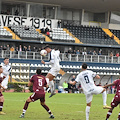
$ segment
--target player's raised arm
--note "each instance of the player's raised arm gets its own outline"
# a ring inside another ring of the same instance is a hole
[[[110,86],[114,86],[116,84],[113,83],[109,83],[111,84],[108,84],[102,87],[106,88]]]
[[[96,79],[100,79],[100,76],[98,75],[95,76]]]

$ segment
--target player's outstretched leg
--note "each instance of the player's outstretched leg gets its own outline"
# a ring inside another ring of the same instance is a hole
[[[2,109],[3,109],[4,97],[2,95],[0,98],[0,115],[4,115],[7,114],[3,112]]]
[[[106,103],[107,99],[107,95],[106,90],[105,88],[102,92],[103,102],[103,109],[111,109],[111,107],[109,105],[108,107]]]
[[[114,108],[111,108],[108,112],[106,118],[106,120],[109,120],[109,118],[111,115]]]
[[[50,82],[51,92],[51,96],[50,94],[49,98],[56,94],[55,91],[54,84],[53,80],[51,81]]]
[[[53,113],[52,115],[50,108],[49,110],[49,107],[44,103],[46,102],[41,102],[42,107],[49,113],[50,117],[48,118],[54,119]]]
[[[24,106],[23,111],[19,118],[24,118],[25,114],[30,102],[32,102],[30,98],[29,97],[26,101],[25,105]]]
[[[49,80],[49,82],[51,91],[51,96],[50,94],[49,98],[56,94],[55,91],[53,79],[56,77],[51,74],[49,72],[46,77],[47,85]]]
[[[119,111],[118,118],[117,120],[120,120],[120,113]]]

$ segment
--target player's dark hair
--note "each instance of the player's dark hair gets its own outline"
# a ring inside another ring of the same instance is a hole
[[[36,72],[38,75],[41,75],[41,69],[37,69]]]
[[[47,46],[44,47],[44,49],[50,48],[51,47],[47,45]]]
[[[1,66],[0,66],[1,69],[3,67]]]
[[[8,57],[5,57],[4,60],[9,59]]]
[[[87,69],[87,64],[85,63],[83,63],[82,66],[83,69]]]

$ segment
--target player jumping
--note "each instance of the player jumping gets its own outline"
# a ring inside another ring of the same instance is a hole
[[[41,63],[44,64],[50,64],[51,66],[51,68],[48,73],[46,77],[47,82],[48,86],[50,82],[51,94],[49,97],[53,97],[51,96],[55,95],[55,91],[53,79],[55,78],[55,75],[56,77],[60,70],[60,62],[59,64],[60,60],[60,59],[59,55],[61,53],[57,50],[56,52],[53,48],[52,50],[49,46],[46,46],[44,49],[48,52],[46,53],[50,53],[50,58],[49,62],[44,62],[42,59]]]
[[[119,79],[114,81],[113,83],[109,84],[104,86],[104,88],[106,88],[110,86],[115,86],[117,88],[116,93],[111,103],[111,108],[108,112],[106,118],[106,120],[108,120],[111,115],[114,108],[118,106],[119,103],[120,105],[120,77],[119,75]],[[120,113],[119,111],[118,118],[117,120],[120,120]]]
[[[75,85],[77,82],[80,82],[83,89],[84,93],[86,96],[86,104],[87,102],[86,111],[86,120],[89,120],[89,114],[92,100],[93,96],[94,93],[96,95],[102,93],[103,99],[103,108],[105,109],[109,109],[112,107],[107,106],[106,102],[107,98],[106,89],[102,87],[98,86],[95,85],[93,79],[94,78],[100,79],[100,76],[93,72],[94,71],[87,70],[87,65],[88,64],[84,63],[82,65],[82,72],[78,74],[78,75],[75,81],[72,82],[71,80],[70,83],[71,84]]]
[[[28,84],[28,86],[29,86],[33,85],[33,89],[34,93],[27,99],[23,109],[23,113],[21,114],[20,118],[24,118],[24,116],[28,107],[29,103],[32,102],[33,102],[39,99],[43,108],[50,114],[50,117],[48,118],[54,119],[53,113],[52,115],[50,108],[49,110],[49,108],[45,103],[45,95],[44,88],[47,84],[45,77],[41,75],[41,69],[37,69],[36,71],[36,75],[33,75]]]

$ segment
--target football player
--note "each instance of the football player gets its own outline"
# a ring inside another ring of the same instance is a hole
[[[111,108],[108,112],[106,118],[106,120],[108,120],[111,115],[114,108],[118,106],[119,103],[120,105],[120,77],[119,75],[119,79],[114,81],[113,83],[109,84],[104,86],[104,88],[106,88],[110,86],[115,86],[117,88],[116,93],[111,103]],[[118,118],[117,120],[120,120],[120,113],[119,111]]]
[[[51,68],[48,73],[46,77],[47,82],[48,86],[50,82],[51,94],[49,97],[53,97],[51,96],[55,95],[55,91],[53,79],[55,78],[55,75],[56,77],[60,70],[60,59],[59,55],[60,53],[57,49],[56,52],[53,48],[52,50],[49,46],[46,46],[44,49],[48,52],[46,53],[50,53],[50,58],[49,62],[44,62],[42,59],[41,63],[44,64],[50,64],[51,66]]]
[[[29,103],[33,102],[37,100],[40,100],[40,102],[42,106],[50,115],[49,119],[50,118],[54,119],[53,113],[52,115],[50,108],[49,110],[49,108],[45,103],[45,95],[44,88],[47,84],[45,77],[41,75],[41,69],[37,69],[36,71],[36,75],[33,75],[28,84],[28,86],[29,86],[33,85],[33,89],[34,93],[27,99],[23,109],[23,113],[21,114],[20,118],[24,118],[24,116],[28,107]]]
[[[93,72],[94,71],[88,70],[87,69],[87,65],[88,64],[84,63],[82,65],[82,72],[78,74],[77,79],[76,77],[75,81],[72,82],[71,80],[70,83],[71,84],[75,85],[77,82],[80,82],[83,89],[84,93],[86,96],[86,104],[87,102],[86,111],[86,120],[89,120],[89,114],[91,106],[92,98],[93,98],[93,94],[97,95],[98,94],[102,93],[103,99],[103,108],[105,109],[109,109],[112,107],[107,106],[106,102],[107,98],[106,89],[102,87],[98,86],[95,85],[93,79],[93,78],[100,79],[100,76]]]
[[[4,89],[5,89],[1,84],[2,82],[5,78],[5,76],[2,76],[2,72],[3,72],[2,66],[0,66],[0,115],[2,115],[7,114],[3,112],[2,109],[3,109],[4,97],[2,93],[1,88]]]

